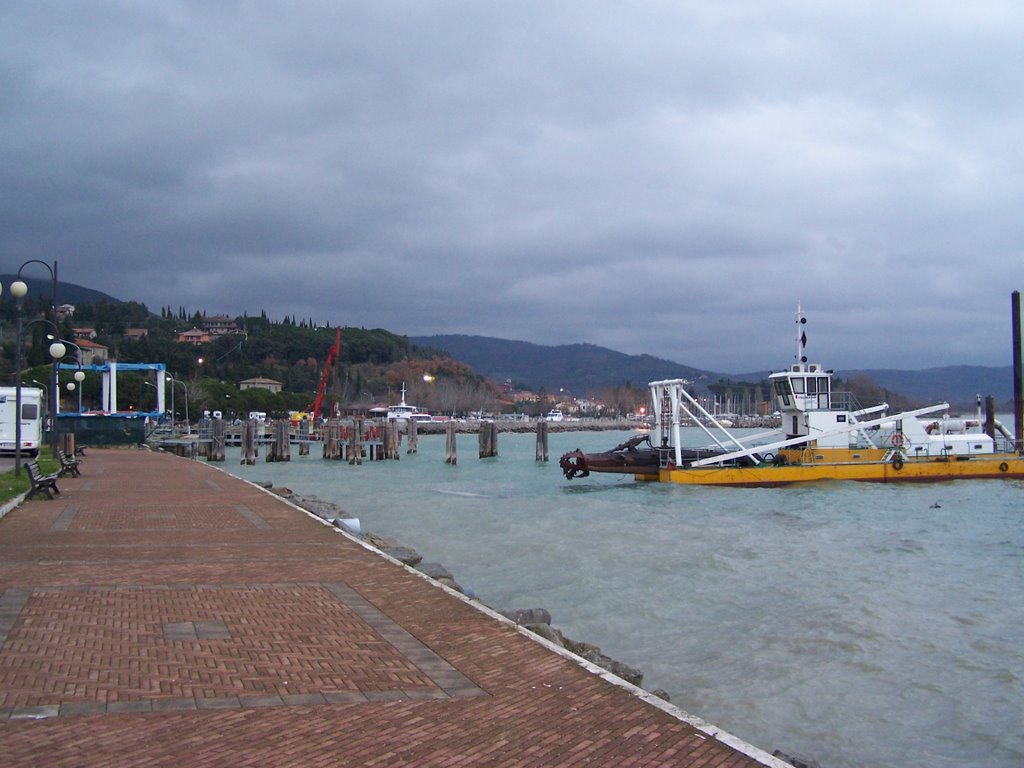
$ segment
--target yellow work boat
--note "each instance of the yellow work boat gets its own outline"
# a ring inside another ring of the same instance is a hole
[[[989,411],[983,419],[979,402],[977,415],[971,419],[951,418],[947,402],[889,415],[886,403],[867,408],[855,407],[851,394],[832,390],[832,372],[817,364],[807,364],[804,353],[806,319],[798,309],[797,363],[769,377],[771,396],[782,421],[777,431],[739,437],[688,393],[689,381],[677,379],[650,382],[654,429],[602,454],[573,451],[562,456],[560,465],[568,480],[595,472],[633,474],[637,480],[719,486],[771,486],[826,480],[849,480],[873,482],[929,482],[962,479],[1024,478],[1024,457],[1018,447],[1020,443]],[[711,444],[699,449],[682,447],[681,432],[683,425],[698,425],[707,435]]]

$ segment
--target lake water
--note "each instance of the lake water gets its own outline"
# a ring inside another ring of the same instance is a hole
[[[545,607],[566,636],[598,644],[608,654],[644,671],[644,688],[668,690],[674,704],[771,753],[774,748],[815,758],[825,768],[871,766],[1020,768],[1024,763],[1024,482],[999,480],[915,485],[828,483],[770,489],[715,489],[644,483],[605,474],[566,482],[557,465],[558,455],[575,448],[605,451],[630,433],[551,433],[549,463],[534,461],[535,436],[500,434],[498,458],[478,460],[476,435],[459,435],[459,465],[444,464],[444,436],[420,436],[418,454],[359,466],[322,460],[320,445],[286,463],[239,466],[237,449],[229,450],[225,469],[245,479],[262,480],[338,503],[368,531],[394,538],[447,568],[486,603],[497,608]]]

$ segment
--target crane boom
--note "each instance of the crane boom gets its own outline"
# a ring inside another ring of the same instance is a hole
[[[322,373],[315,401],[311,407],[312,413],[312,422],[315,424],[319,419],[332,365],[337,361],[340,355],[340,337],[341,329],[340,326],[336,328],[336,335],[334,343],[329,349]]]

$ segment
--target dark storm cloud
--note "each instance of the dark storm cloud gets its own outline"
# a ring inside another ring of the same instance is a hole
[[[59,259],[62,278],[148,303],[241,314],[245,311],[391,329],[415,335],[448,332],[494,335],[552,344],[585,341],[732,372],[784,365],[791,354],[791,321],[798,302],[812,315],[814,355],[830,366],[922,367],[955,362],[1004,365],[1009,359],[1009,291],[1020,287],[1021,111],[1023,12],[1013,3],[866,3],[830,8],[819,3],[420,3],[303,2],[9,3],[0,8],[0,250],[9,267],[29,258]]]

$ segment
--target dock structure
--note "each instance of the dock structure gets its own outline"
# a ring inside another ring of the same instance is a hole
[[[0,518],[0,680],[0,733],[5,765],[263,765],[568,766],[706,766],[722,768],[786,764],[577,658],[277,496],[204,463],[157,452],[95,449],[82,462],[81,477],[63,480],[56,499],[27,501]]]

